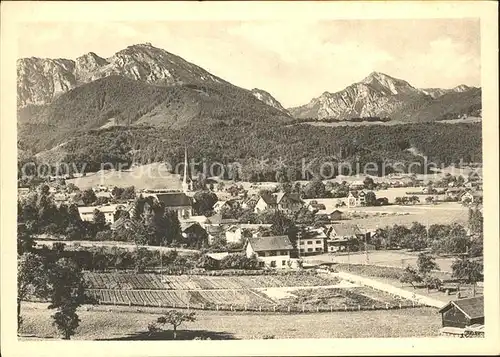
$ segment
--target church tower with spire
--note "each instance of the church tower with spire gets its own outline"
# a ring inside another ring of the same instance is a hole
[[[187,151],[187,147],[185,147],[185,151],[184,166],[184,172],[182,185],[182,189],[184,193],[187,193],[189,190],[189,185],[187,181],[188,180],[187,176],[188,164]]]

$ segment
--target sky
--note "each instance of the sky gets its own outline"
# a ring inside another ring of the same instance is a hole
[[[105,58],[130,45],[149,42],[156,47],[162,48],[202,67],[212,73],[234,84],[247,89],[258,88],[268,91],[285,107],[301,106],[326,91],[333,92],[341,90],[352,83],[360,81],[375,70],[407,81],[415,87],[424,88],[434,87],[449,88],[462,84],[480,86],[480,27],[478,19],[385,20],[335,20],[307,22],[240,21],[236,22],[222,21],[145,22],[29,23],[22,24],[18,32],[18,57],[38,57],[74,59],[82,54],[93,52]]]

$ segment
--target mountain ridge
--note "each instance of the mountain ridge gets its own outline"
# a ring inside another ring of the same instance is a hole
[[[432,111],[424,116],[419,112],[428,106],[432,107],[444,95],[450,93],[466,93],[479,89],[477,88],[460,85],[450,89],[430,88],[426,90],[414,87],[405,80],[399,79],[380,72],[373,72],[360,81],[352,84],[341,90],[333,93],[326,91],[303,106],[288,108],[288,110],[295,119],[331,119],[340,121],[366,117],[378,117],[404,121],[417,121],[438,120],[441,118],[432,118]],[[466,102],[463,109],[457,115],[470,112],[470,107],[476,107],[478,103],[474,102],[469,105]],[[448,113],[440,113],[446,115]]]

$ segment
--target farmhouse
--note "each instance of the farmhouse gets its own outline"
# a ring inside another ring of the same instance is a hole
[[[208,242],[208,235],[206,231],[199,223],[195,222],[185,222],[181,223],[181,229],[183,238],[184,238],[189,241],[206,242]]]
[[[365,237],[357,225],[351,224],[334,224],[327,227],[326,234],[328,238],[327,241],[327,251],[330,252],[345,251],[350,244],[352,240],[358,238],[363,238]]]
[[[311,200],[307,206],[307,209],[311,212],[315,212],[322,211],[326,210],[326,206],[323,204],[318,203],[317,201],[313,200],[312,202]]]
[[[364,182],[362,181],[353,181],[349,184],[349,188],[352,190],[356,190],[365,188],[364,187]]]
[[[327,236],[322,228],[317,229],[312,229],[306,232],[304,237],[298,238],[297,243],[300,255],[306,255],[323,254],[325,251]]]
[[[254,212],[257,213],[267,210],[273,209],[277,209],[277,205],[275,197],[272,194],[268,193],[261,193],[259,199],[254,208]]]
[[[245,246],[245,250],[247,257],[256,256],[259,262],[259,266],[263,267],[280,268],[287,268],[291,265],[290,253],[293,249],[291,242],[287,236],[272,236],[270,237],[257,237],[247,238]]]
[[[303,203],[299,196],[295,194],[289,194],[281,192],[276,194],[262,193],[255,206],[254,211],[256,213],[266,210],[279,210],[287,212],[295,212],[299,210],[303,205]]]
[[[303,205],[303,202],[297,194],[289,194],[280,192],[274,195],[276,199],[277,207],[279,210],[291,213],[291,212],[295,212],[301,209]]]
[[[329,213],[328,214],[329,217],[331,221],[338,221],[343,219],[343,212],[339,210],[336,209]]]
[[[347,206],[350,207],[355,207],[364,205],[365,201],[365,197],[366,193],[362,190],[360,191],[350,191],[347,197]]]
[[[451,301],[439,310],[442,316],[442,326],[445,327],[464,328],[476,324],[484,325],[484,296],[477,296],[479,297],[468,298]]]
[[[88,206],[78,207],[79,214],[82,221],[93,221],[94,212],[96,209],[103,213],[105,217],[106,222],[110,224],[114,224],[117,211],[122,210],[126,210],[125,206],[121,204],[109,204],[111,205],[95,206]]]
[[[191,218],[192,214],[192,199],[184,193],[180,192],[171,192],[167,193],[159,193],[155,194],[145,195],[145,197],[152,196],[156,198],[159,202],[163,203],[166,209],[176,211],[180,220],[186,220]]]

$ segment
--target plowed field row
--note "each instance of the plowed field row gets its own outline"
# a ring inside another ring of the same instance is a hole
[[[218,289],[247,289],[273,287],[316,286],[332,285],[338,282],[338,278],[328,275],[305,275],[300,274],[278,275],[234,276],[195,276],[191,275],[171,276],[163,275],[163,282],[160,274],[105,273],[85,272],[85,278],[91,289],[135,290],[195,290]]]

